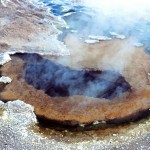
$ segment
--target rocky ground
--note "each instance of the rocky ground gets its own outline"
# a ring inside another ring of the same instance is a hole
[[[19,50],[23,52],[27,51],[28,52],[38,52],[42,54],[45,53],[53,54],[57,54],[58,52],[63,55],[69,53],[66,49],[63,43],[59,42],[56,37],[57,36],[59,32],[56,28],[56,26],[59,27],[65,26],[65,23],[52,15],[48,15],[46,11],[46,8],[45,10],[41,7],[35,6],[34,7],[32,3],[29,2],[19,1],[16,0],[10,1],[5,0],[7,1],[1,2],[0,9],[0,11],[3,12],[0,16],[0,49],[1,51],[10,50],[12,51]]]
[[[65,41],[66,46],[56,38],[60,31],[56,28],[60,28],[66,24],[63,21],[56,17],[47,13],[48,9],[39,5],[33,5],[30,1],[16,0],[0,0],[0,56],[1,70],[0,75],[7,76],[11,78],[0,78],[0,98],[4,100],[12,100],[21,99],[33,105],[37,102],[36,99],[44,95],[43,91],[37,91],[32,87],[26,84],[21,77],[22,75],[19,68],[23,68],[23,62],[14,56],[11,57],[7,54],[12,54],[18,52],[36,53],[41,54],[47,54],[43,57],[49,58],[58,63],[78,69],[81,68],[112,69],[119,71],[132,86],[133,93],[126,99],[128,94],[121,98],[121,103],[118,99],[114,100],[119,104],[115,105],[113,101],[110,108],[103,107],[106,113],[100,118],[105,118],[114,119],[112,118],[131,114],[141,110],[149,109],[149,78],[148,73],[150,72],[149,63],[149,56],[144,52],[143,48],[136,48],[130,45],[131,41],[134,42],[135,39],[108,41],[92,45],[86,44],[71,35],[67,36]],[[33,111],[35,109],[31,106],[19,100],[18,101],[3,103],[2,101],[0,104],[1,109],[0,114],[0,149],[14,150],[19,149],[42,149],[46,150],[59,149],[72,149],[87,150],[91,149],[95,150],[104,149],[149,149],[149,135],[150,123],[149,119],[144,120],[128,125],[94,131],[87,131],[75,133],[69,132],[68,131],[60,132],[49,129],[41,130],[37,124],[37,120]],[[43,115],[44,112],[49,113],[45,108],[49,106],[50,104],[45,105],[43,102],[43,107],[35,108],[36,114],[38,111]],[[81,123],[85,123],[82,120],[86,114],[84,110],[82,116],[80,119]],[[99,53],[98,49],[103,49],[103,52]],[[60,112],[55,110],[54,116]],[[122,64],[118,63],[120,60],[124,60]],[[115,57],[111,57],[116,53]],[[79,111],[80,107],[76,109]],[[46,95],[47,101],[49,100]],[[52,55],[56,55],[53,58]],[[69,117],[73,117],[71,114]]]
[[[140,149],[149,150],[149,135],[150,123],[149,119],[145,121],[140,122],[123,127],[109,129],[96,131],[96,133],[93,131],[88,131],[80,133],[73,133],[65,131],[64,132],[60,132],[48,129],[41,129],[37,126],[37,122],[36,117],[33,111],[35,109],[30,105],[26,104],[18,99],[17,101],[11,102],[6,103],[0,102],[0,109],[1,107],[0,116],[0,148],[6,150],[17,150],[15,149],[23,150],[21,149],[30,150],[43,150],[41,149],[47,150],[58,149],[67,150],[71,149],[72,150],[90,150],[88,149],[97,150],[101,149],[108,150],[106,149],[113,150],[122,150],[126,149],[131,150],[142,150]]]

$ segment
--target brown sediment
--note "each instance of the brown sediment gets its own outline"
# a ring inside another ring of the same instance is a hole
[[[81,96],[55,97],[51,97],[46,94],[43,90],[38,90],[31,85],[28,84],[23,77],[23,74],[25,66],[25,62],[20,58],[16,56],[11,56],[12,61],[8,63],[1,67],[2,75],[6,75],[13,79],[11,83],[6,86],[0,94],[0,99],[6,100],[21,99],[35,107],[35,112],[38,117],[46,120],[53,121],[60,124],[72,126],[77,126],[82,124],[86,125],[91,124],[96,121],[99,121],[103,123],[112,123],[116,124],[124,122],[134,121],[140,117],[145,117],[145,115],[149,114],[150,102],[150,89],[149,84],[147,79],[148,77],[147,73],[150,71],[149,64],[150,64],[149,57],[142,48],[136,48],[130,45],[126,40],[122,41],[120,40],[108,41],[90,46],[87,44],[80,43],[78,49],[79,54],[75,54],[74,47],[73,45],[69,45],[71,42],[71,37],[68,46],[71,50],[71,56],[61,57],[53,59],[54,61],[67,65],[73,68],[81,67],[84,68],[93,68],[94,65],[96,69],[103,70],[105,66],[105,70],[113,69],[119,71],[120,73],[130,85],[132,90],[131,92],[126,92],[110,100],[103,98],[96,98]],[[115,60],[117,59],[126,60],[121,68],[115,66],[121,61]],[[122,45],[126,47],[127,51],[122,51]],[[117,56],[116,59],[112,56]],[[62,61],[65,59],[67,62]],[[50,56],[49,59],[52,59]]]

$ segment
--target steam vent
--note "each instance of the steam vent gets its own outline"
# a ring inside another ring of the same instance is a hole
[[[100,8],[95,18],[95,10],[91,9],[89,5],[77,2],[73,2],[59,3],[51,1],[43,1],[44,5],[48,6],[44,9],[37,8],[38,12],[34,13],[30,6],[26,16],[22,16],[20,5],[14,0],[13,7],[11,15],[17,8],[18,12],[13,14],[20,17],[14,17],[13,23],[8,19],[5,4],[0,8],[4,10],[4,20],[0,29],[0,65],[0,75],[2,82],[0,82],[0,99],[5,102],[19,99],[33,106],[38,120],[43,123],[51,125],[54,124],[59,127],[74,128],[83,127],[84,130],[87,127],[95,127],[95,125],[115,125],[132,122],[148,116],[150,107],[150,58],[149,51],[150,47],[149,40],[150,33],[146,17],[142,18],[139,13],[132,22],[129,18],[125,16],[126,10],[117,17],[113,13],[105,15],[104,7]],[[48,7],[52,8],[48,14],[45,10]],[[62,9],[64,4],[68,5],[66,9]],[[20,4],[24,2],[20,0]],[[28,5],[33,7],[33,4]]]
[[[118,71],[119,68],[113,68],[111,64],[120,63],[116,61],[125,55],[121,55],[114,60],[111,60],[112,54],[108,55],[110,51],[115,53],[120,45],[125,44],[123,45],[129,46],[128,42],[124,41],[117,40],[113,41],[108,41],[90,46],[79,41],[78,41],[81,46],[80,49],[85,48],[83,52],[87,51],[88,55],[84,57],[80,63],[81,68],[77,63],[79,58],[74,53],[74,48],[71,52],[71,56],[59,56],[56,58],[49,56],[42,56],[38,54],[24,53],[17,53],[11,56],[11,61],[1,67],[1,75],[11,77],[12,81],[11,83],[2,85],[0,97],[4,100],[22,99],[35,107],[35,113],[40,121],[44,121],[51,124],[55,123],[60,126],[64,126],[77,127],[83,124],[85,126],[92,126],[96,120],[100,124],[118,124],[133,121],[148,115],[149,105],[149,79],[147,74],[148,72],[149,56],[144,52],[142,48],[134,48],[134,49],[131,55],[128,51],[125,59],[128,59],[125,70]],[[66,42],[70,39],[68,47],[74,47],[73,45],[69,45],[70,43],[75,44],[71,40],[78,40],[70,35],[71,36],[66,37]],[[106,55],[108,56],[106,62],[101,62],[100,58]],[[97,52],[97,48],[103,49],[102,53]],[[97,53],[97,55],[93,55],[91,59],[92,53]],[[62,63],[65,59],[69,62]],[[109,48],[105,47],[109,44]],[[100,66],[96,66],[96,64],[100,64]]]

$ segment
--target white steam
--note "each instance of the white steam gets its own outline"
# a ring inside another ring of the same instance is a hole
[[[110,15],[114,14],[118,16],[119,15],[124,13],[129,14],[134,14],[136,16],[143,16],[144,13],[148,14],[147,10],[148,11],[149,11],[150,5],[150,1],[148,0],[112,0],[114,1],[110,0],[84,0],[85,5],[89,6],[87,7],[98,8],[100,10],[104,13],[108,15]],[[130,16],[131,18],[134,16]]]

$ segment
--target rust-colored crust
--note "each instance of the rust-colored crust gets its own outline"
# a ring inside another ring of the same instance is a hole
[[[133,120],[131,118],[136,116],[136,118],[140,117],[140,112],[147,111],[150,107],[150,89],[147,74],[150,70],[149,69],[149,56],[141,49],[135,48],[130,57],[125,56],[130,59],[128,59],[123,70],[120,71],[120,72],[130,84],[132,88],[132,92],[130,93],[127,92],[116,98],[112,100],[102,99],[80,96],[63,97],[57,98],[53,98],[47,95],[41,90],[36,89],[32,86],[27,84],[23,78],[24,61],[16,56],[11,56],[12,61],[8,63],[1,67],[2,74],[10,77],[13,79],[11,83],[6,86],[5,87],[0,94],[0,99],[7,101],[10,100],[21,99],[26,102],[34,106],[36,115],[41,116],[46,119],[52,121],[59,121],[70,125],[83,124],[88,124],[98,120],[99,121],[106,121],[107,123],[111,122],[111,121],[115,123],[119,122],[123,122],[123,117],[127,121]],[[119,44],[125,44],[121,41],[115,41],[113,42],[106,42],[110,49],[105,47],[105,43],[101,45],[99,44],[95,46],[100,48],[104,48],[106,54],[111,49],[112,45]],[[96,52],[96,48],[90,53]],[[99,53],[97,57],[103,56]],[[95,61],[100,61],[100,59],[95,59]],[[89,53],[88,49],[86,49]],[[58,59],[55,61],[59,61]]]

